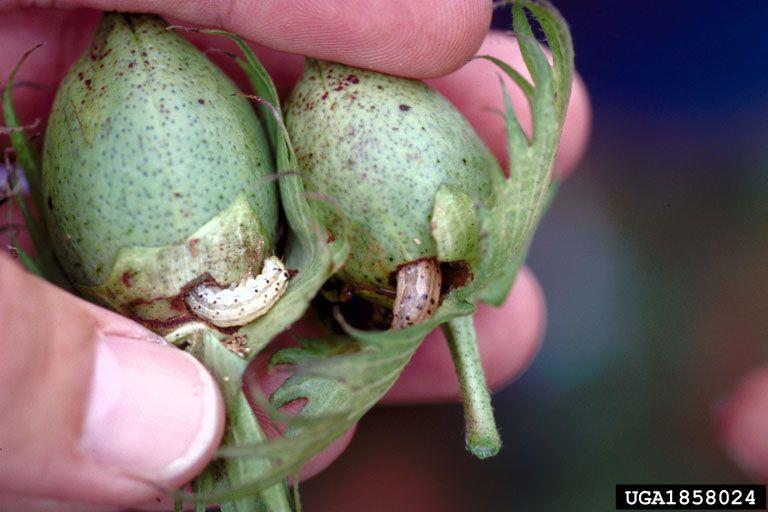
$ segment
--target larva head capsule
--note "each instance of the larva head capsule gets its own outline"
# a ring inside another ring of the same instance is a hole
[[[275,171],[264,133],[251,105],[237,94],[235,85],[194,47],[155,16],[105,13],[90,47],[72,67],[58,90],[45,138],[43,165],[43,185],[46,218],[57,256],[79,292],[163,333],[196,317],[188,308],[183,297],[200,282],[214,282],[224,287],[260,273],[265,259],[274,253],[278,212],[275,182],[269,176]]]

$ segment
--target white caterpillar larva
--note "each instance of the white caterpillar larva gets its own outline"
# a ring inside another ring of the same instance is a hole
[[[241,281],[224,288],[215,285],[201,284],[189,291],[186,297],[187,306],[192,313],[218,327],[230,327],[244,325],[264,314],[281,298],[287,287],[289,275],[283,263],[274,255],[265,260],[261,273],[255,277],[250,275]]]

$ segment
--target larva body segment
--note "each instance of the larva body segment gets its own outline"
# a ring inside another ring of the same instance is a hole
[[[266,313],[283,295],[287,287],[289,275],[283,263],[274,255],[265,260],[261,273],[256,276],[248,276],[244,279],[227,287],[223,287],[207,284],[201,284],[193,288],[187,295],[185,300],[190,311],[197,316],[219,327],[231,327],[245,325]]]

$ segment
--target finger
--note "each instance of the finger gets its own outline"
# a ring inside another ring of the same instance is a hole
[[[181,23],[225,28],[265,46],[291,53],[316,57],[401,75],[417,77],[440,76],[456,69],[474,54],[487,32],[491,14],[491,3],[484,0],[464,0],[446,3],[435,0],[412,2],[408,0],[349,0],[330,2],[323,0],[304,0],[296,2],[186,2],[91,0],[61,0],[54,2],[0,0],[0,29],[3,51],[0,55],[0,77],[5,78],[23,53],[38,44],[45,44],[26,64],[19,74],[19,82],[32,81],[45,88],[41,90],[19,90],[14,97],[23,119],[46,118],[58,82],[72,63],[84,50],[93,34],[98,17],[98,12],[81,10],[12,9],[21,6],[53,6],[63,9],[87,7],[96,9],[155,12]],[[278,83],[285,83],[278,74]]]
[[[480,352],[487,383],[491,389],[498,389],[519,375],[530,363],[539,348],[545,322],[545,304],[541,288],[530,270],[524,267],[519,274],[513,289],[504,304],[499,309],[480,304],[475,315],[475,325]],[[455,400],[459,398],[459,387],[449,350],[441,330],[436,330],[429,334],[408,365],[397,382],[383,400],[388,403],[423,403]]]
[[[0,353],[0,432],[2,463],[0,467],[0,509],[6,510],[2,501],[30,495],[43,500],[116,506],[132,504],[160,494],[162,489],[173,489],[192,478],[211,459],[223,432],[223,406],[216,382],[193,357],[168,345],[133,322],[82,301],[26,273],[0,253]]]
[[[496,156],[504,169],[508,168],[507,141],[504,119],[499,113],[504,111],[504,103],[499,81],[501,75],[509,92],[514,109],[526,133],[531,133],[531,116],[527,100],[518,87],[491,62],[476,58],[449,76],[427,81],[460,109]],[[562,137],[555,166],[555,174],[563,178],[575,168],[585,151],[589,137],[591,121],[591,111],[587,90],[582,80],[576,75],[573,85]],[[491,55],[505,62],[529,78],[528,74],[516,41],[508,34],[496,31],[489,33],[478,53]]]
[[[743,470],[763,482],[768,476],[768,431],[764,428],[768,421],[768,367],[765,366],[754,371],[743,380],[721,410],[718,416],[721,437],[730,456]]]
[[[287,52],[310,56],[378,70],[392,74],[416,77],[440,76],[456,69],[475,53],[490,25],[492,3],[485,0],[464,0],[448,2],[429,0],[414,2],[407,0],[301,0],[290,2],[246,2],[231,0],[212,2],[206,1],[168,2],[161,0],[58,0],[0,0],[0,10],[9,10],[15,7],[55,7],[61,9],[88,8],[108,11],[151,12],[192,24],[227,29],[259,44]],[[82,33],[81,38],[87,39],[90,33]]]

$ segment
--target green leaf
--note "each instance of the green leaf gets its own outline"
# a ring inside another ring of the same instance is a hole
[[[502,305],[506,299],[511,289],[518,271],[524,262],[532,237],[529,237],[524,250],[519,252],[516,259],[512,260],[503,270],[501,274],[497,280],[491,283],[482,291],[481,300],[490,305],[497,307]],[[558,186],[557,182],[553,181],[543,207],[544,213],[548,208],[555,196]]]
[[[507,1],[495,5],[513,4],[513,24],[521,51],[535,86],[534,92],[529,97],[533,121],[533,136],[524,148],[517,142],[516,129],[510,129],[518,123],[505,90],[504,93],[509,141],[509,181],[500,193],[498,203],[484,215],[485,230],[492,235],[488,240],[488,253],[496,257],[483,259],[483,269],[477,273],[487,277],[487,290],[482,293],[481,299],[497,306],[503,301],[523,261],[536,227],[551,198],[548,191],[552,190],[551,174],[570,95],[573,73],[573,49],[567,25],[560,15],[548,2],[532,0]],[[525,9],[531,12],[543,30],[553,57],[553,66],[549,64],[544,53],[536,40],[525,13]]]
[[[491,55],[480,55],[473,58],[476,59],[484,59],[490,61],[504,71],[515,83],[519,87],[529,100],[533,97],[534,91],[534,86],[521,74],[511,66],[505,62]]]
[[[427,333],[449,319],[472,314],[475,306],[460,300],[455,292],[447,296],[437,315],[417,325],[397,332],[359,331],[345,324],[352,339],[346,339],[351,346],[344,350],[339,350],[340,337],[332,337],[325,340],[315,339],[301,347],[279,352],[273,362],[277,364],[295,363],[293,375],[270,397],[273,404],[277,408],[298,399],[310,398],[298,417],[285,419],[287,426],[282,437],[255,445],[221,450],[220,455],[227,458],[266,459],[280,462],[279,466],[274,466],[250,486],[232,490],[237,493],[254,492],[298,470],[306,461],[348,430],[370,409],[393,384]],[[308,350],[309,354],[302,354],[302,350]]]

